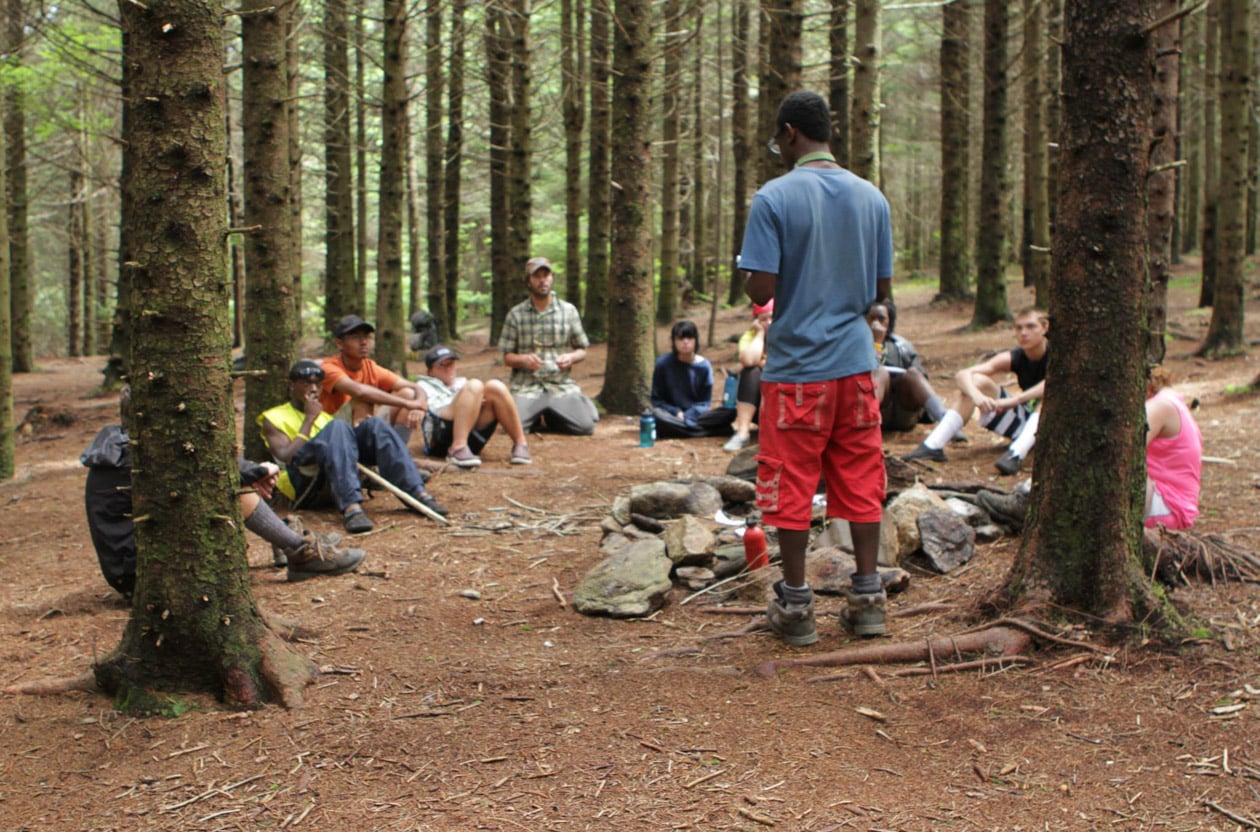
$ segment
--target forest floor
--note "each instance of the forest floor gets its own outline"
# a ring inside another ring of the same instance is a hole
[[[891,666],[841,672],[795,667],[766,680],[751,671],[765,661],[838,649],[849,642],[833,615],[820,617],[820,644],[792,649],[766,633],[705,640],[749,623],[752,616],[709,615],[677,589],[664,609],[643,620],[611,620],[577,615],[567,603],[576,584],[599,559],[600,521],[616,495],[649,480],[723,473],[729,459],[718,439],[662,442],[639,449],[636,419],[608,416],[591,439],[537,435],[532,468],[507,466],[508,441],[495,437],[478,472],[441,471],[429,487],[452,511],[452,526],[439,529],[382,494],[367,505],[378,529],[359,542],[369,553],[364,573],[289,585],[259,538],[249,536],[254,595],[261,607],[314,630],[295,646],[324,668],[299,711],[223,712],[212,699],[181,698],[192,709],[176,718],[136,719],[116,712],[107,697],[85,692],[0,698],[0,830],[758,830],[1255,829],[1260,820],[1260,591],[1254,584],[1191,585],[1171,594],[1202,636],[1173,649],[1139,641],[1110,646],[1079,622],[1072,638],[1109,648],[1113,658],[1046,644],[1030,665],[1001,670],[893,678]],[[74,416],[19,437],[17,478],[0,486],[0,685],[78,675],[117,644],[129,611],[99,575],[83,517],[81,451],[116,412],[115,398],[93,398],[102,359],[42,360],[37,372],[15,378],[18,421],[36,405]],[[1253,551],[1260,547],[1260,397],[1226,392],[1257,377],[1256,356],[1209,363],[1190,356],[1210,317],[1194,307],[1198,283],[1188,276],[1174,282],[1169,311],[1176,332],[1168,359],[1187,398],[1195,397],[1206,444],[1200,531],[1226,534]],[[1002,584],[1020,540],[1008,538],[979,546],[970,564],[945,577],[911,565],[912,583],[890,608],[949,601],[952,610],[891,620],[889,643],[955,633],[978,623],[977,604]],[[899,286],[899,329],[923,354],[939,392],[953,395],[952,371],[1014,342],[1009,324],[968,333],[969,306],[932,304],[929,286]],[[951,462],[933,467],[928,479],[1014,484],[991,468],[1000,447],[972,424],[969,444],[949,448]],[[499,354],[475,334],[460,345],[468,375],[506,378]],[[719,366],[734,366],[732,336],[749,323],[746,308],[720,312],[717,343],[704,352]],[[577,371],[591,395],[604,384],[601,347]],[[1260,339],[1260,301],[1248,290],[1248,338]],[[888,440],[889,451],[904,453],[922,438],[923,429]],[[307,512],[308,527],[336,530],[334,516]],[[1026,290],[1011,284],[1011,308],[1028,304]],[[709,314],[694,310],[703,335]]]

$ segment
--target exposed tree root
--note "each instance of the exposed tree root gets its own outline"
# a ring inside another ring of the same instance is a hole
[[[262,652],[261,674],[272,696],[288,709],[297,709],[303,705],[304,688],[315,680],[318,674],[318,666],[310,658],[297,652],[281,639],[277,632],[265,628],[259,645]]]
[[[75,690],[79,690],[87,692],[99,692],[94,672],[89,670],[77,677],[47,678],[9,685],[0,690],[6,694],[29,695],[37,695],[42,696],[60,694]]]
[[[932,667],[911,667],[887,671],[886,675],[892,677],[902,677],[928,675],[935,677],[940,674],[977,670],[999,670],[1019,664],[1032,664],[1035,660],[1029,657],[1016,655],[994,658],[986,658]],[[806,682],[813,683],[833,681],[845,678],[852,674],[845,672],[807,678]],[[867,665],[864,669],[882,686],[882,679]]]
[[[882,664],[921,661],[935,661],[936,655],[953,655],[960,658],[965,653],[983,653],[988,656],[1012,656],[1023,652],[1032,641],[1027,633],[1013,627],[993,626],[986,629],[953,636],[943,636],[921,642],[861,645],[843,650],[764,663],[755,668],[755,672],[764,677],[773,677],[781,670],[797,666],[840,666],[862,664]]]
[[[1161,529],[1156,533],[1147,533],[1144,543],[1147,558],[1155,563],[1155,576],[1168,586],[1187,585],[1191,578],[1207,579],[1214,585],[1218,582],[1234,582],[1260,583],[1260,555],[1251,552],[1217,534],[1204,535],[1191,530],[1176,531]]]

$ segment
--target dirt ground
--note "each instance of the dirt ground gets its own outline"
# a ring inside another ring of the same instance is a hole
[[[830,669],[795,668],[765,680],[751,670],[767,660],[838,649],[848,641],[833,616],[820,619],[821,643],[798,651],[765,634],[704,640],[747,624],[751,617],[707,614],[678,589],[665,609],[642,621],[585,618],[567,606],[574,586],[598,560],[599,522],[615,495],[640,482],[725,471],[721,439],[661,442],[641,450],[634,419],[608,416],[592,438],[534,437],[532,468],[508,467],[506,439],[491,442],[481,471],[437,473],[430,488],[452,511],[453,526],[440,530],[382,494],[367,505],[379,528],[361,541],[369,553],[364,573],[291,585],[271,566],[269,547],[250,535],[253,590],[260,605],[317,631],[297,645],[325,670],[298,711],[222,712],[211,699],[182,698],[193,709],[177,718],[131,719],[95,693],[0,697],[0,828],[8,830],[757,830],[1255,829],[1260,817],[1260,593],[1253,584],[1178,588],[1173,597],[1199,620],[1201,636],[1174,652],[1139,643],[1118,646],[1111,662],[1064,646],[1033,654],[1034,664],[993,672],[892,678],[890,668],[852,669],[829,681],[810,681]],[[81,673],[116,644],[129,611],[99,576],[83,518],[81,451],[115,412],[114,399],[91,398],[103,361],[93,358],[42,361],[38,372],[16,378],[18,421],[36,405],[73,414],[72,424],[48,423],[18,440],[18,477],[0,486],[0,685]],[[1257,377],[1255,358],[1208,362],[1188,357],[1209,318],[1193,306],[1197,289],[1188,278],[1173,287],[1171,362],[1182,391],[1198,399],[1207,455],[1199,529],[1260,549],[1256,520],[1260,483],[1260,399],[1225,392]],[[892,610],[933,601],[953,602],[955,610],[893,620],[890,640],[918,641],[973,625],[973,603],[1002,582],[1019,541],[980,545],[971,564],[946,577],[914,568],[911,589],[891,601]],[[899,331],[917,344],[940,391],[953,393],[953,370],[1013,342],[1009,326],[964,334],[970,309],[932,306],[929,288],[899,287]],[[974,426],[930,477],[1012,484],[991,468],[1001,449]],[[731,336],[748,324],[746,309],[720,313],[718,343],[704,351],[720,366],[731,366]],[[468,375],[507,377],[482,335],[462,344]],[[603,353],[598,347],[578,370],[589,393],[602,388]],[[1260,337],[1260,301],[1249,299],[1249,336]],[[886,444],[902,453],[922,438],[923,428]],[[334,516],[305,513],[307,525],[332,531]],[[1011,286],[1012,308],[1028,303],[1023,289]],[[705,333],[708,312],[694,313]]]

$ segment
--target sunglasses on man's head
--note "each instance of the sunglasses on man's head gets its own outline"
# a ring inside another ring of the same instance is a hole
[[[293,377],[293,380],[312,381],[319,381],[324,378],[324,374],[322,370],[316,369],[304,369],[296,372]]]

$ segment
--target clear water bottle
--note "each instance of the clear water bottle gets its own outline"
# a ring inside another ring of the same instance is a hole
[[[653,447],[656,439],[656,420],[650,410],[645,410],[640,420],[640,432],[639,443],[640,447]]]

